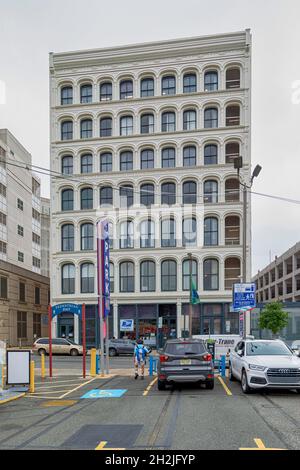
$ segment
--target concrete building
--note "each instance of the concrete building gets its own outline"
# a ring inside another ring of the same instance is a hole
[[[41,198],[41,274],[44,276],[49,278],[50,274],[50,200],[47,198]]]
[[[256,288],[257,302],[261,303],[262,302],[279,301],[284,302],[300,302],[300,241],[292,247],[279,257],[276,256],[274,261],[257,273],[253,278],[253,280],[256,284]]]
[[[32,344],[34,335],[39,336],[46,331],[46,319],[42,316],[47,313],[47,306],[49,294],[49,278],[41,275],[41,212],[40,179],[25,166],[31,166],[31,156],[10,132],[6,129],[0,129],[0,136],[0,282],[0,339],[6,341],[11,345]]]
[[[184,325],[194,333],[234,333],[238,331],[238,316],[231,310],[232,284],[240,279],[242,251],[242,208],[239,183],[233,165],[233,158],[242,154],[244,163],[242,177],[249,178],[251,169],[250,146],[251,40],[250,30],[241,32],[100,49],[50,54],[51,170],[64,174],[65,178],[52,177],[51,186],[51,298],[53,304],[68,302],[86,303],[88,324],[87,340],[91,346],[98,343],[95,223],[104,217],[110,220],[111,246],[111,300],[110,335],[120,336],[120,319],[134,319],[135,329],[131,336],[150,336],[160,342],[162,337],[181,335]],[[64,313],[53,327],[53,334],[69,334],[80,340],[80,330],[77,319]],[[192,326],[188,318],[189,286],[189,268],[188,253],[192,254],[193,278],[201,298],[201,304],[193,307]],[[251,220],[249,202],[247,243],[248,281],[251,274],[250,258]]]

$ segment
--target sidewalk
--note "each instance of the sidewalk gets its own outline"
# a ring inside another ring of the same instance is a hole
[[[2,390],[4,391],[0,392],[0,405],[13,401],[17,399],[25,396],[25,391],[6,390]]]

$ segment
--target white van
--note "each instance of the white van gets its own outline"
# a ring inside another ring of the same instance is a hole
[[[230,350],[233,350],[237,344],[241,339],[241,335],[227,334],[222,335],[194,335],[191,337],[195,338],[202,339],[206,341],[210,339],[215,341],[215,359],[220,359],[220,356],[225,355],[230,353]],[[247,335],[247,339],[254,339],[254,336]]]

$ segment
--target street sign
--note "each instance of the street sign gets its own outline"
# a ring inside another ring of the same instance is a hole
[[[81,315],[82,308],[81,304],[67,303],[62,303],[54,306],[52,306],[52,318],[57,315],[64,313],[71,313],[79,315]]]
[[[82,396],[81,395],[81,399],[89,399],[108,398],[118,398],[122,396],[126,393],[127,389],[104,390],[103,390],[96,389],[92,390],[91,390]]]
[[[256,307],[256,287],[255,283],[240,283],[233,285],[233,305],[234,309],[240,309],[246,307],[252,308]]]
[[[131,332],[134,331],[134,320],[132,319],[121,319],[120,322],[120,331],[127,331]]]

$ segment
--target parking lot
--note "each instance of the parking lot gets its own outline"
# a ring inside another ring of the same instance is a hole
[[[159,392],[156,387],[156,378],[147,376],[144,381],[119,374],[102,379],[98,377],[84,380],[77,376],[59,377],[53,380],[37,380],[35,393],[0,407],[0,449],[105,449],[190,449],[252,449],[256,450],[277,449],[300,449],[300,436],[299,432],[300,418],[299,396],[293,391],[258,393],[244,396],[238,383],[215,377],[215,390],[207,390],[196,385],[191,385],[172,388]]]

